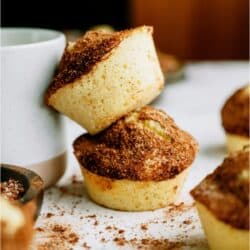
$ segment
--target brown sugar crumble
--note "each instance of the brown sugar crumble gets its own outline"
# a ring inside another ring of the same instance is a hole
[[[10,200],[16,200],[20,198],[24,192],[24,188],[22,184],[17,180],[15,180],[11,178],[7,181],[5,181],[0,183],[1,195],[2,195],[6,198]]]

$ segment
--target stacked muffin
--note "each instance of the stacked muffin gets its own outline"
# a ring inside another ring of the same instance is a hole
[[[107,207],[128,211],[156,209],[167,205],[175,200],[181,189],[188,170],[196,155],[198,146],[193,137],[176,126],[172,118],[163,112],[146,105],[159,95],[164,85],[164,80],[155,49],[152,36],[153,28],[144,26],[133,29],[111,33],[100,31],[89,31],[81,38],[67,46],[58,69],[56,76],[46,92],[46,104],[70,117],[89,132],[76,139],[73,145],[75,155],[79,161],[89,195],[96,202]]]

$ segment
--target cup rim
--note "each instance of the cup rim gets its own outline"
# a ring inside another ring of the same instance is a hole
[[[8,49],[15,50],[29,48],[30,48],[38,46],[44,46],[55,43],[60,40],[66,40],[64,33],[57,30],[47,29],[42,28],[22,27],[1,27],[0,30],[0,50],[3,51],[10,50]],[[1,44],[1,40],[2,32],[12,32],[10,31],[25,32],[32,32],[49,33],[55,35],[55,37],[49,38],[46,40],[37,41],[28,43],[13,45],[2,46]]]

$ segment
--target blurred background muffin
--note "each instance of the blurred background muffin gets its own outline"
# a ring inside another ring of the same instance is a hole
[[[1,250],[26,250],[30,249],[30,244],[34,233],[33,229],[34,219],[35,210],[36,210],[34,203],[28,203],[24,205],[12,200],[0,196],[0,215],[1,237]]]
[[[243,146],[250,144],[249,129],[250,124],[249,121],[249,116],[250,94],[250,86],[247,85],[237,90],[232,96],[227,99],[222,109],[221,114],[222,120],[222,124],[226,134],[227,147],[229,152],[237,151],[243,148]]]

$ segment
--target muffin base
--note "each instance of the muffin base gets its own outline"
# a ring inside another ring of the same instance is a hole
[[[231,153],[242,149],[244,146],[249,145],[250,145],[250,138],[245,136],[238,135],[226,133],[227,149],[229,153]]]
[[[106,207],[118,210],[131,211],[139,211],[152,210],[164,207],[171,203],[175,201],[180,192],[188,172],[188,168],[187,168],[173,178],[167,180],[161,181],[136,181],[124,179],[120,180],[115,180],[110,178],[97,175],[89,171],[82,166],[81,169],[84,179],[88,194],[93,201],[97,203]]]
[[[211,250],[233,250],[237,249],[244,250],[248,250],[249,242],[249,230],[244,230],[235,228],[230,225],[223,222],[219,220],[201,203],[196,201],[196,205],[200,218],[203,227]]]

